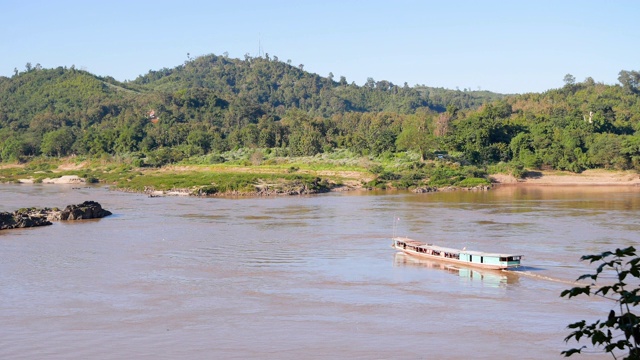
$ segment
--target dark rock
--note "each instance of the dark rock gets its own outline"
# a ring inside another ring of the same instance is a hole
[[[46,209],[21,209],[12,213],[6,212],[0,213],[0,230],[17,228],[21,228],[41,226],[51,225],[52,223],[47,219]]]
[[[419,187],[412,190],[415,193],[423,193],[436,192],[439,190],[435,187],[430,187],[426,186],[428,187]]]
[[[86,201],[82,203],[77,205],[68,205],[65,209],[60,212],[60,220],[77,220],[86,219],[101,218],[107,216],[112,215],[112,213],[106,210],[102,209],[101,205],[94,201]]]
[[[491,189],[491,186],[487,185],[478,185],[478,186],[467,188],[465,188],[466,190],[471,191],[487,191]]]
[[[52,225],[51,221],[62,220],[75,220],[99,218],[111,215],[112,213],[103,209],[100,204],[94,201],[86,201],[81,204],[68,206],[63,210],[47,208],[37,209],[39,208],[28,208],[16,210],[12,213],[8,212],[0,212],[0,230],[18,228],[34,227],[39,226]]]

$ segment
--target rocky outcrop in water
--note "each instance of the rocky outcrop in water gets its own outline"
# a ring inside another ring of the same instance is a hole
[[[22,209],[12,212],[14,213],[6,212],[0,212],[0,230],[17,228],[21,228],[41,226],[49,225],[53,224],[47,219],[47,214],[51,209],[46,208],[44,209]]]
[[[102,208],[100,204],[94,201],[86,201],[77,205],[69,205],[63,210],[56,208],[25,208],[17,210],[13,212],[0,212],[0,230],[8,229],[32,227],[51,225],[53,221],[66,221],[99,218],[111,215],[111,212]]]
[[[491,185],[479,185],[472,187],[465,187],[449,186],[440,188],[436,187],[428,187],[430,186],[422,187],[418,187],[412,190],[415,193],[422,193],[439,192],[456,191],[460,190],[469,191],[487,191],[491,189]]]
[[[100,218],[111,215],[111,212],[102,208],[100,204],[94,201],[86,201],[82,203],[77,205],[68,205],[65,209],[60,212],[60,220],[78,220],[87,219]]]
[[[439,188],[426,186],[427,187],[418,187],[412,190],[415,193],[422,193],[437,192]]]

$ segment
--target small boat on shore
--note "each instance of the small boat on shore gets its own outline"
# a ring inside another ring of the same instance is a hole
[[[393,242],[392,247],[409,255],[429,259],[477,267],[489,269],[496,269],[503,270],[520,266],[522,255],[507,254],[499,253],[492,253],[456,249],[437,246],[404,237],[393,237]]]

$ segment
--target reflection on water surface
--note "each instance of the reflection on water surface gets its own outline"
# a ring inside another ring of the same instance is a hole
[[[421,269],[439,271],[444,271],[461,278],[477,282],[484,286],[497,287],[509,285],[513,285],[518,283],[518,273],[513,271],[505,271],[485,269],[481,269],[452,264],[414,257],[398,251],[394,256],[394,266],[412,266]]]

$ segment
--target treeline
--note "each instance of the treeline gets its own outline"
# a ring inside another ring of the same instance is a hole
[[[564,87],[543,93],[505,96],[484,91],[456,91],[408,85],[398,86],[389,82],[370,79],[362,86],[347,83],[346,78],[323,77],[304,71],[303,65],[293,66],[274,57],[231,59],[225,56],[208,55],[187,61],[178,67],[150,72],[131,82],[121,83],[110,77],[102,78],[74,68],[43,69],[31,66],[9,78],[0,78],[0,159],[5,162],[26,161],[33,156],[116,155],[133,157],[140,165],[158,166],[192,157],[240,148],[272,149],[282,156],[313,155],[338,149],[348,149],[357,154],[368,155],[392,154],[399,151],[415,151],[423,158],[446,157],[464,164],[482,165],[500,162],[508,162],[530,168],[548,168],[578,171],[590,168],[640,169],[640,112],[637,71],[621,71],[619,85],[604,85],[589,78],[579,84],[568,74]]]

